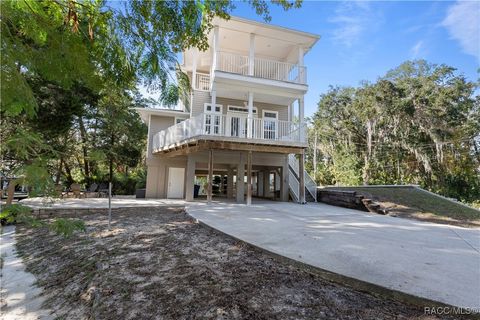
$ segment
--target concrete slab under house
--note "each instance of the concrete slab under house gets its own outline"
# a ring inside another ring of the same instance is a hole
[[[147,171],[146,197],[192,200],[205,198],[210,202],[212,198],[229,199],[250,205],[253,197],[283,201],[303,202],[316,200],[316,185],[304,169],[304,154],[307,146],[304,110],[304,96],[308,89],[306,68],[303,57],[319,39],[317,35],[239,18],[233,17],[228,21],[218,19],[214,21],[214,27],[208,36],[210,48],[202,53],[194,48],[186,50],[183,54],[182,71],[188,75],[191,85],[191,95],[179,102],[175,109],[140,108],[136,109],[148,126]]]

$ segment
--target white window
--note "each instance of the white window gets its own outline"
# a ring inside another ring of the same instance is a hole
[[[185,118],[180,118],[176,117],[175,120],[175,124],[181,123],[182,122],[186,120]]]
[[[205,103],[204,106],[204,112],[207,113],[222,113],[223,109],[223,106],[220,104],[216,104],[215,106],[215,110],[212,110],[212,104],[208,103]]]

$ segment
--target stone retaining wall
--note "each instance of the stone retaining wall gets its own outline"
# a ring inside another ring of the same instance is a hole
[[[100,214],[108,215],[108,208],[39,208],[33,210],[33,215],[38,218],[42,219],[55,218],[79,218],[87,215]],[[111,208],[112,215],[119,214],[134,214],[141,210],[147,210],[154,213],[156,212],[160,213],[166,208],[163,206],[154,206],[150,207],[146,206],[139,206],[135,207],[129,207]],[[167,206],[170,207],[182,207],[180,206]]]

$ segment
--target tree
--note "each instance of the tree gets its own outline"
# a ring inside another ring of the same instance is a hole
[[[373,84],[364,83],[358,88],[332,88],[325,94],[321,96],[318,110],[314,117],[314,126],[319,142],[319,148],[323,164],[333,173],[333,182],[321,177],[320,183],[352,184],[358,176],[352,172],[361,168],[363,184],[417,183],[431,190],[468,201],[480,197],[478,143],[480,130],[478,97],[473,97],[476,84],[468,81],[461,75],[456,74],[455,69],[445,65],[430,64],[423,60],[407,62],[392,70]]]
[[[203,50],[208,47],[207,34],[211,29],[214,16],[227,19],[235,3],[229,0],[213,1],[134,1],[124,2],[124,8],[110,7],[108,2],[92,0],[81,1],[69,0],[6,0],[0,2],[1,16],[1,103],[2,172],[6,168],[26,177],[25,181],[37,182],[47,180],[49,186],[59,182],[61,176],[68,182],[82,180],[88,183],[96,179],[102,170],[103,156],[108,159],[109,179],[112,180],[114,167],[131,166],[139,162],[144,130],[136,114],[127,109],[139,101],[134,101],[136,85],[141,81],[153,90],[160,90],[165,100],[171,102],[188,96],[184,88],[189,87],[185,75],[177,72],[176,52],[193,46]],[[269,19],[269,3],[262,0],[248,1],[260,16]],[[300,6],[300,1],[279,0],[272,3],[287,9]],[[49,176],[56,176],[51,182]]]

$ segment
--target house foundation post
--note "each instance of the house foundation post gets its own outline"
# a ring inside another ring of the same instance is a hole
[[[228,168],[227,175],[227,198],[229,199],[233,198],[233,170],[232,168]]]
[[[300,152],[299,159],[299,201],[301,204],[305,204],[306,203],[305,196],[305,190],[304,171],[304,153],[303,149],[301,154]]]
[[[244,197],[245,189],[244,191],[245,185],[244,186],[245,166],[245,160],[243,155],[241,153],[240,158],[240,162],[237,167],[236,191],[236,200],[239,204],[244,202]]]
[[[207,200],[208,204],[210,204],[212,200],[212,195],[213,187],[212,189],[213,181],[213,150],[211,149],[209,150],[208,169],[208,181]]]
[[[247,199],[246,201],[247,205],[251,205],[252,199],[252,151],[248,151],[247,158]]]
[[[186,181],[185,186],[186,188],[185,193],[185,197],[186,201],[193,201],[194,199],[194,189],[195,171],[196,163],[194,157],[190,155],[187,160]]]
[[[283,164],[281,172],[282,172],[282,176],[281,197],[281,201],[283,201],[288,202],[289,196],[289,166],[288,155],[285,155]]]
[[[264,197],[268,197],[269,196],[270,186],[270,172],[269,170],[265,170],[263,173],[263,195]]]
[[[264,196],[263,192],[264,178],[264,172],[262,171],[258,171],[257,176],[257,196],[262,197]]]

